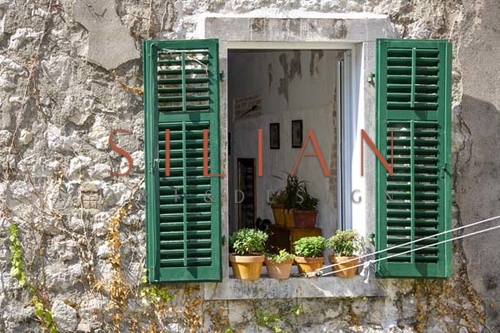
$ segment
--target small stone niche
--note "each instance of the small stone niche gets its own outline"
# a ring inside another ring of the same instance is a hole
[[[88,209],[97,209],[101,206],[102,198],[101,192],[96,184],[92,183],[85,183],[81,185],[80,193],[80,197],[83,208]]]

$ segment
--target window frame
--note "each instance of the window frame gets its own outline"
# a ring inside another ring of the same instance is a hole
[[[209,14],[198,22],[199,27],[189,37],[195,39],[219,38],[219,64],[222,77],[227,73],[227,59],[228,49],[250,49],[249,45],[258,46],[263,49],[291,49],[300,44],[305,46],[300,49],[328,49],[325,44],[335,45],[342,49],[352,49],[352,79],[351,86],[353,90],[352,107],[357,121],[353,128],[354,139],[352,161],[352,189],[360,189],[361,203],[351,203],[353,208],[352,227],[367,236],[375,230],[375,167],[378,162],[371,153],[365,154],[363,162],[360,158],[360,130],[364,129],[371,138],[375,138],[375,102],[373,85],[370,81],[371,73],[375,72],[375,39],[380,38],[399,38],[387,16],[377,15],[368,17],[333,14],[327,14],[320,17],[289,17],[285,19],[281,17],[255,18],[242,15],[227,16],[214,14]],[[227,81],[223,79],[220,86],[220,140],[223,148],[227,144]],[[209,295],[214,285],[226,288],[232,288],[229,282],[238,285],[237,281],[228,281],[230,267],[228,263],[228,247],[227,240],[221,249],[222,257],[222,283],[203,283],[207,288],[204,293]],[[221,227],[223,240],[228,238],[228,222],[227,203],[229,199],[227,176],[221,179]],[[346,26],[347,33],[343,36],[331,35],[331,20]],[[284,25],[279,23],[286,21],[300,21],[301,33],[286,30]],[[228,174],[228,162],[222,147],[221,162],[221,173]],[[261,31],[251,31],[253,21],[264,23]],[[358,166],[364,164],[365,175],[361,178]],[[315,29],[312,35],[307,26]],[[338,297],[337,294],[324,297]],[[285,29],[281,35],[280,29]]]
[[[365,52],[364,47],[364,43],[331,41],[327,42],[290,42],[286,43],[266,42],[251,42],[253,41],[242,42],[220,41],[219,48],[220,60],[221,58],[220,66],[222,73],[228,73],[227,60],[230,50],[250,50],[254,51],[277,50],[283,51],[298,50],[306,51],[313,50],[342,50],[350,53],[349,69],[348,70],[349,79],[344,81],[348,107],[345,112],[356,112],[359,100],[364,98],[364,92],[360,88],[364,79],[364,71],[362,59],[362,54]],[[348,117],[349,123],[343,125],[348,131],[350,138],[348,149],[351,150],[352,157],[359,156],[359,152],[355,149],[360,147],[356,143],[356,129],[360,128],[358,124],[350,123],[360,117],[358,113],[357,117]],[[221,82],[221,126],[227,127],[228,97],[228,83],[226,79]],[[223,279],[229,279],[230,275],[230,267],[229,262],[224,256],[228,256],[228,249],[227,245],[222,252],[223,258],[223,263],[229,263],[223,266]],[[229,191],[229,180],[227,176],[222,179],[223,198],[227,200],[231,199],[227,195]],[[347,213],[352,216],[352,212],[355,208],[359,211],[359,204],[350,200],[344,205],[351,212]],[[358,220],[357,223],[354,222],[347,227],[365,232],[364,223]],[[359,174],[359,164],[349,163],[347,167],[350,167],[350,175]],[[229,224],[227,220],[227,213],[222,213],[226,218],[226,222],[222,229],[224,237],[229,237]],[[360,185],[367,180],[359,176],[356,180],[350,179],[351,186]],[[337,197],[340,198],[344,193],[341,183],[337,181]],[[228,174],[229,163],[226,161],[224,174]],[[339,219],[335,228],[343,229]],[[226,132],[222,127],[221,133],[223,137]],[[361,203],[364,215],[365,204]],[[341,202],[337,200],[337,209]],[[340,136],[337,133],[337,143]],[[337,155],[340,156],[339,151],[337,148]],[[336,113],[340,113],[339,108]]]

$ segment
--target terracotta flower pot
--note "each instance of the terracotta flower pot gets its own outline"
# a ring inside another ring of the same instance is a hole
[[[284,213],[285,226],[288,228],[294,228],[295,226],[294,209],[290,209],[288,210],[284,209],[283,213]]]
[[[272,204],[271,207],[273,212],[273,216],[275,221],[275,224],[279,226],[285,226],[285,220],[284,209],[282,204]]]
[[[291,260],[281,263],[277,263],[266,258],[265,261],[266,267],[268,274],[269,277],[277,279],[285,279],[289,278],[293,262],[293,260]]]
[[[324,258],[325,257],[313,257],[309,258],[303,257],[297,257],[296,255],[295,260],[296,264],[297,262],[298,269],[300,273],[310,273],[315,271],[323,266]]]
[[[294,210],[293,215],[294,213],[294,223],[296,228],[300,228],[304,229],[309,228],[315,228],[316,223],[316,219],[318,211],[304,211]]]
[[[335,276],[345,278],[354,277],[357,271],[357,267],[353,267],[359,264],[359,258],[356,256],[347,257],[347,256],[338,257],[333,254],[329,256],[329,260],[332,265],[335,265],[332,267],[332,271],[347,269],[340,272],[334,273]]]
[[[264,255],[250,256],[241,256],[233,254],[230,254],[229,258],[230,260],[234,275],[237,279],[248,280],[254,280],[259,279],[261,272],[262,267],[265,257]]]

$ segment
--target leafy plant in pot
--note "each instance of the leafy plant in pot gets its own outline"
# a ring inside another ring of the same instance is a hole
[[[230,237],[230,246],[234,252],[229,257],[235,278],[247,280],[255,280],[259,278],[263,263],[265,258],[264,254],[265,246],[268,236],[265,232],[255,229],[244,228],[237,231]]]
[[[304,237],[294,242],[295,261],[297,264],[300,273],[308,273],[313,272],[323,266],[324,259],[323,252],[325,249],[325,239],[321,236],[315,236],[311,237]]]
[[[284,209],[285,223],[286,227],[295,227],[294,209],[296,205],[297,201],[299,201],[299,194],[302,190],[305,185],[304,181],[300,181],[296,175],[287,174],[286,187],[283,189],[284,193]]]
[[[351,277],[355,276],[357,269],[355,266],[359,263],[359,253],[363,248],[364,240],[355,230],[337,230],[335,234],[326,240],[326,247],[333,250],[333,254],[329,255],[329,261],[333,266],[331,271],[340,271],[334,274],[338,277]]]
[[[294,221],[295,227],[300,228],[313,228],[315,227],[317,215],[318,211],[317,212],[318,199],[311,196],[307,190],[305,183],[300,193],[299,191],[299,195],[303,199],[296,202],[294,212],[293,210],[294,217]]]
[[[285,249],[280,250],[278,254],[267,254],[265,260],[266,267],[269,277],[277,279],[285,279],[289,278],[292,266],[295,256],[289,253]]]

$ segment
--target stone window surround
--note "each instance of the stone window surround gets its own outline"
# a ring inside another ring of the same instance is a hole
[[[397,38],[394,28],[386,15],[364,14],[329,14],[300,12],[295,15],[271,14],[257,16],[252,14],[232,15],[205,14],[199,17],[198,28],[191,37],[195,39],[215,38],[219,39],[220,72],[228,73],[228,49],[349,49],[352,53],[353,108],[357,114],[357,133],[363,128],[370,137],[374,138],[375,130],[375,89],[368,79],[375,70],[375,39],[380,38]],[[223,264],[223,280],[219,283],[203,283],[205,300],[226,300],[270,298],[367,297],[380,297],[385,295],[383,285],[373,277],[367,283],[363,283],[363,277],[357,276],[351,279],[343,279],[330,276],[317,278],[292,278],[282,281],[264,278],[254,281],[242,281],[229,277],[229,264]],[[361,190],[362,202],[354,205],[352,214],[353,228],[366,236],[374,231],[375,206],[375,160],[371,154],[365,154],[364,167],[364,177],[358,177],[360,159],[355,162],[360,150],[359,135],[355,135],[352,188]],[[221,143],[227,142],[227,114],[228,110],[227,81],[223,79],[220,92],[220,109]],[[228,193],[228,178],[222,178],[221,186],[222,196],[221,211],[227,211]],[[222,233],[228,240],[228,214],[221,214]],[[221,156],[221,172],[228,174],[228,161],[226,156]],[[222,250],[222,263],[228,263],[227,243]]]

